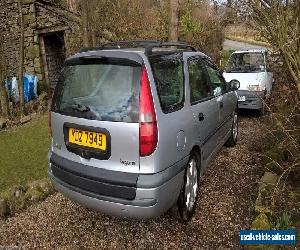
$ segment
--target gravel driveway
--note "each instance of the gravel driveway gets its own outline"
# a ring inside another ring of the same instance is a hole
[[[251,144],[262,131],[262,122],[258,118],[245,116],[240,119],[240,135],[238,145],[233,148],[223,148],[203,178],[200,189],[200,198],[194,219],[187,225],[179,223],[170,213],[155,219],[144,221],[139,221],[113,218],[83,208],[65,198],[60,194],[54,194],[43,202],[5,221],[0,221],[0,246],[18,246],[26,248],[64,248],[69,249],[92,248],[187,248],[223,249],[225,248],[240,249],[238,237],[240,229],[248,228],[254,216],[253,211],[253,203],[255,198],[260,169],[259,156],[251,150]]]

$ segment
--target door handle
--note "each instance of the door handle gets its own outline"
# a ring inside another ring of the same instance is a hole
[[[224,107],[224,103],[221,101],[219,104],[220,108],[222,109]]]
[[[203,121],[204,119],[204,115],[201,111],[198,116],[199,121]]]

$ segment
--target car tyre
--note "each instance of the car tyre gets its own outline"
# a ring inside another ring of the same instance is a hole
[[[233,121],[231,130],[231,134],[229,138],[226,142],[225,145],[229,147],[232,147],[236,145],[237,144],[238,136],[238,113],[236,109],[233,115]]]
[[[185,223],[191,220],[195,212],[196,207],[198,198],[198,194],[200,178],[200,155],[196,152],[192,152],[189,159],[184,175],[184,183],[179,196],[177,203],[174,207],[176,213],[176,217],[181,221]]]

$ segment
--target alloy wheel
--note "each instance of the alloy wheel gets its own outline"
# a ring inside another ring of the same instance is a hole
[[[188,210],[189,211],[191,211],[196,201],[197,194],[198,188],[198,173],[196,160],[193,158],[191,158],[188,164],[187,172],[186,175],[185,194],[185,203]]]
[[[233,138],[235,142],[237,140],[238,132],[238,116],[236,112],[234,115],[233,123],[233,127],[232,130],[233,128],[232,134],[233,132]]]

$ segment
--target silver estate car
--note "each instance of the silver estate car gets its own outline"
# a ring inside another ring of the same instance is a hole
[[[147,218],[159,216],[171,208],[175,208],[182,220],[187,221],[193,216],[197,202],[200,177],[216,154],[224,144],[231,146],[236,145],[238,133],[237,107],[238,99],[236,92],[240,82],[234,80],[227,84],[221,73],[209,57],[184,43],[166,43],[154,41],[125,41],[105,44],[99,47],[82,49],[79,53],[67,59],[59,81],[54,91],[49,118],[49,126],[52,139],[51,149],[49,153],[49,175],[56,189],[72,200],[86,207],[112,215],[120,217]]]

